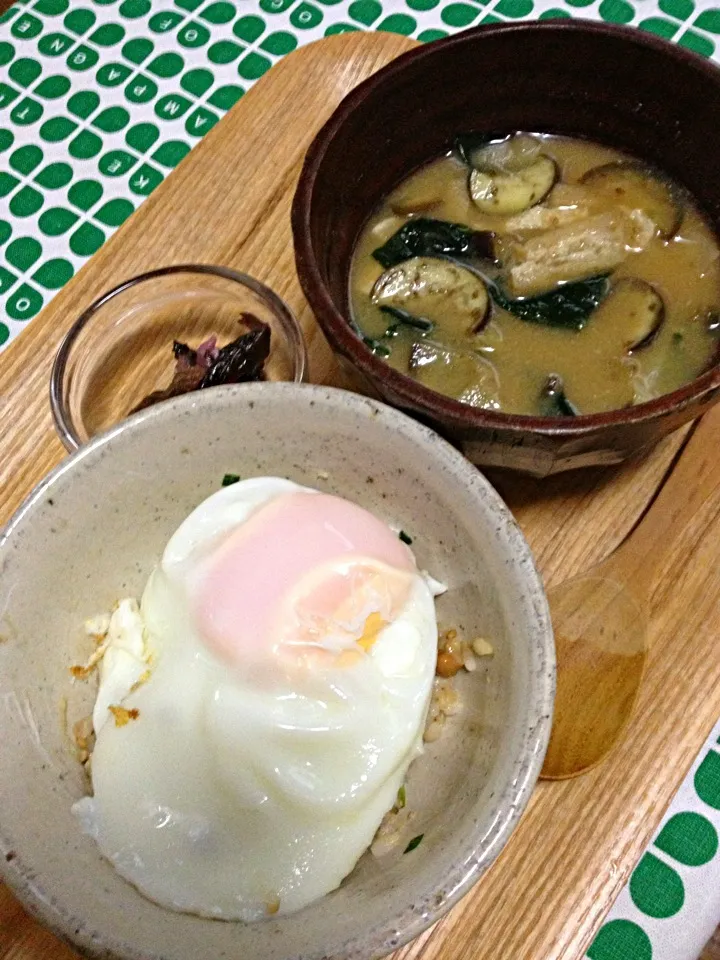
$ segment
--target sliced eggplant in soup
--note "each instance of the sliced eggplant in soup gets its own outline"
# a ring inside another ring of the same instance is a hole
[[[417,382],[437,392],[443,393],[470,405],[487,409],[499,409],[499,379],[496,369],[491,362],[471,351],[457,350],[429,340],[424,340],[413,344],[409,365],[409,371]]]
[[[592,322],[598,329],[598,333],[603,332],[606,342],[618,342],[619,353],[626,354],[639,350],[650,345],[659,331],[665,316],[665,306],[662,297],[652,285],[642,280],[628,278],[620,280],[614,284],[610,292],[594,313]]]
[[[456,137],[455,146],[465,163],[475,169],[487,172],[517,172],[530,166],[538,159],[543,149],[542,141],[530,135],[518,133],[502,139],[489,138],[481,134],[467,134]]]
[[[486,285],[477,274],[455,263],[438,258],[426,257],[414,257],[386,270],[379,278],[372,289],[371,300],[377,306],[395,308],[430,321],[438,331],[452,338],[462,337],[481,330],[489,315],[490,300]]]
[[[591,188],[598,195],[614,204],[641,211],[652,221],[659,236],[663,239],[671,239],[679,230],[684,216],[685,202],[680,190],[651,168],[639,162],[631,161],[621,161],[601,165],[588,171],[581,179],[581,183]]]
[[[476,406],[512,414],[553,417],[547,423],[581,426],[586,417],[640,403],[671,393],[711,367],[720,368],[720,240],[687,189],[642,159],[600,143],[547,133],[497,130],[489,113],[486,131],[449,133],[446,151],[415,170],[382,199],[359,234],[348,279],[352,325],[378,357],[431,390]]]
[[[474,169],[470,173],[468,185],[471,198],[478,209],[484,213],[505,216],[516,215],[541,202],[549,193],[556,181],[558,172],[556,163],[547,155],[541,154],[529,166],[515,171],[484,170]]]

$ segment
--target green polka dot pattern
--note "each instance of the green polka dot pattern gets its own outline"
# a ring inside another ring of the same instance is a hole
[[[709,806],[716,810],[720,810],[720,753],[708,753],[697,771],[694,781],[696,790],[700,798]]]
[[[716,891],[720,880],[719,833],[720,829],[720,727],[719,722],[706,747],[701,752],[675,798],[657,835],[636,866],[627,885],[587,951],[590,960],[672,960],[676,957],[696,957],[704,944],[700,942],[687,953],[681,945],[689,940],[696,923],[693,904],[702,917],[710,891]],[[660,0],[664,12],[687,10],[690,0]],[[678,945],[677,952],[670,947],[674,939]],[[674,923],[674,937],[667,926]]]
[[[652,960],[652,948],[651,943],[647,935],[640,926],[630,921],[619,919],[606,923],[595,939],[587,954],[592,960]]]
[[[12,339],[51,296],[160,183],[251,86],[279,60],[305,42],[358,29],[391,32],[429,42],[471,25],[527,19],[576,16],[635,26],[673,40],[703,56],[715,57],[720,27],[720,0],[632,0],[76,0],[21,0],[0,18],[0,214],[10,233],[0,236],[0,299],[6,315],[0,329],[0,349]],[[21,267],[12,262],[11,240],[34,239],[39,246],[38,259]]]
[[[690,866],[700,866],[712,861],[718,850],[718,833],[714,826],[703,815],[693,812],[682,812],[674,815],[665,825],[655,842],[656,847],[680,863]]]
[[[652,853],[645,853],[633,873],[630,884],[630,894],[634,904],[645,915],[658,918],[671,917],[681,909],[685,900],[684,886],[678,873]]]

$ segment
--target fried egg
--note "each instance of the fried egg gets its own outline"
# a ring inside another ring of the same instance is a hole
[[[174,533],[147,584],[139,607],[123,600],[112,617],[94,714],[97,741],[92,756],[92,795],[74,805],[83,825],[118,872],[149,898],[169,908],[217,918],[249,920],[297,910],[336,888],[369,846],[385,813],[392,807],[412,760],[419,755],[436,663],[438,637],[433,595],[442,588],[417,568],[413,554],[390,527],[354,503],[277,478],[254,478],[223,488],[202,502]]]

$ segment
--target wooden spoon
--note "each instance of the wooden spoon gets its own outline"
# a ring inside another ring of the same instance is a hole
[[[541,774],[544,779],[564,779],[579,775],[602,761],[619,740],[633,712],[638,697],[651,637],[647,634],[651,593],[655,576],[667,550],[720,485],[720,404],[704,416],[645,516],[622,545],[588,573],[566,581],[548,592],[557,652],[557,691],[550,743]]]

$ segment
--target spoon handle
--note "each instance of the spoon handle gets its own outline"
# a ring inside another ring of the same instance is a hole
[[[703,416],[686,447],[651,507],[616,556],[627,574],[632,574],[635,591],[649,593],[655,573],[665,551],[679,536],[691,520],[720,489],[720,403]]]

